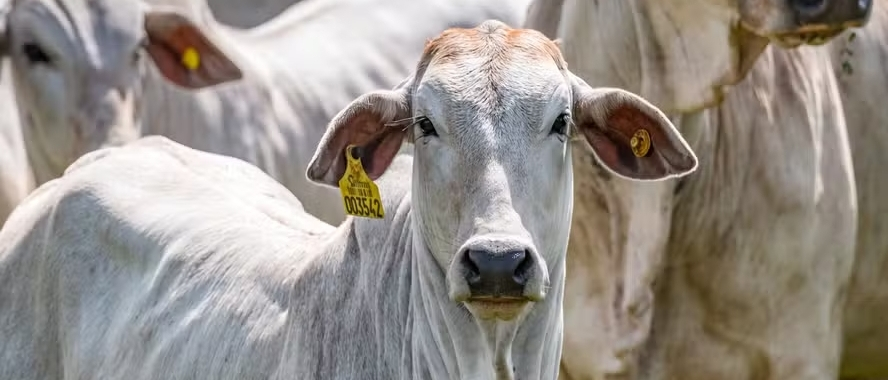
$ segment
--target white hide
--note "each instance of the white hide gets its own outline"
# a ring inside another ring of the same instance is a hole
[[[21,132],[18,112],[16,108],[15,97],[12,86],[9,66],[5,59],[0,58],[0,227],[2,227],[7,217],[15,207],[35,186],[31,170],[27,160],[23,138]]]

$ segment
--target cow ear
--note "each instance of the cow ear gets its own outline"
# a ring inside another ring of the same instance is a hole
[[[570,74],[573,81],[574,107],[574,124],[590,145],[597,159],[606,167],[618,175],[627,178],[637,180],[659,180],[671,177],[679,177],[689,174],[697,168],[697,158],[681,135],[668,118],[657,108],[639,96],[624,90],[613,88],[592,88],[581,79]]]
[[[407,89],[412,81],[407,80],[394,90],[370,92],[359,97],[334,117],[328,126],[307,169],[306,175],[309,180],[321,184],[337,187],[340,179],[345,172],[347,162],[344,155],[348,146],[354,145],[358,148],[352,150],[352,154],[358,158],[367,174],[373,180],[379,178],[393,161],[409,131],[410,119],[412,112]]]
[[[163,76],[177,85],[191,89],[198,89],[241,79],[243,75],[240,69],[206,37],[190,19],[174,10],[148,8],[145,13],[144,26],[148,38],[147,51]]]

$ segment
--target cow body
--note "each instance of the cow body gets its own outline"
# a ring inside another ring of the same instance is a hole
[[[10,79],[10,68],[0,61],[0,228],[14,208],[35,186],[32,174],[27,159],[23,138],[21,132],[19,116],[16,108],[15,97]]]
[[[885,69],[888,58],[888,3],[876,0],[869,23],[863,28],[846,32],[829,45],[844,107],[852,153],[859,206],[858,230],[853,277],[848,289],[848,298],[844,316],[844,338],[842,374],[851,379],[875,379],[888,377],[888,327],[883,316],[888,315],[888,237],[884,220],[888,207],[885,197],[888,185],[884,177],[884,166],[888,159],[888,113],[882,100],[888,97],[888,76]]]
[[[565,309],[565,343],[562,373],[564,379],[834,379],[838,374],[842,337],[842,310],[854,260],[857,202],[843,107],[827,50],[803,46],[789,51],[766,45],[771,34],[780,35],[794,26],[781,24],[776,2],[732,10],[730,6],[704,1],[678,3],[542,0],[533,5],[527,26],[555,33],[561,39],[570,68],[593,85],[618,86],[642,93],[668,112],[701,159],[700,171],[679,182],[632,183],[608,176],[588,159],[576,163],[576,205],[569,249]],[[734,29],[734,17],[742,17],[748,30]],[[835,30],[814,38],[827,39]],[[552,6],[563,8],[553,16]]]

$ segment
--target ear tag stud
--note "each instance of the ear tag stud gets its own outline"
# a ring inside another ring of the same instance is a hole
[[[181,61],[184,66],[191,71],[197,70],[200,66],[200,56],[196,49],[192,47],[189,47],[184,50],[182,54]]]
[[[643,157],[647,155],[650,149],[651,145],[651,141],[649,133],[644,129],[638,129],[631,138],[630,142],[630,146],[635,156],[639,157]]]
[[[346,149],[345,156],[347,163],[347,167],[345,172],[339,183],[340,190],[346,213],[353,216],[369,218],[380,219],[384,217],[384,210],[380,194],[377,185],[372,181],[363,168],[360,158],[355,156],[353,152],[360,154],[361,148],[350,144]]]

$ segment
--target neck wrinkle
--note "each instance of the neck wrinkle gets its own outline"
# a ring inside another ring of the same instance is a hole
[[[411,378],[419,374],[432,379],[495,379],[499,380],[526,379],[556,379],[562,338],[562,314],[561,305],[563,294],[564,268],[563,260],[550,266],[550,276],[553,280],[552,288],[544,301],[533,305],[530,311],[515,321],[507,322],[477,321],[464,306],[451,301],[448,295],[445,271],[438,265],[421,236],[415,234],[412,240],[412,274],[408,334],[410,338],[403,346],[404,357],[412,357],[406,377]]]

